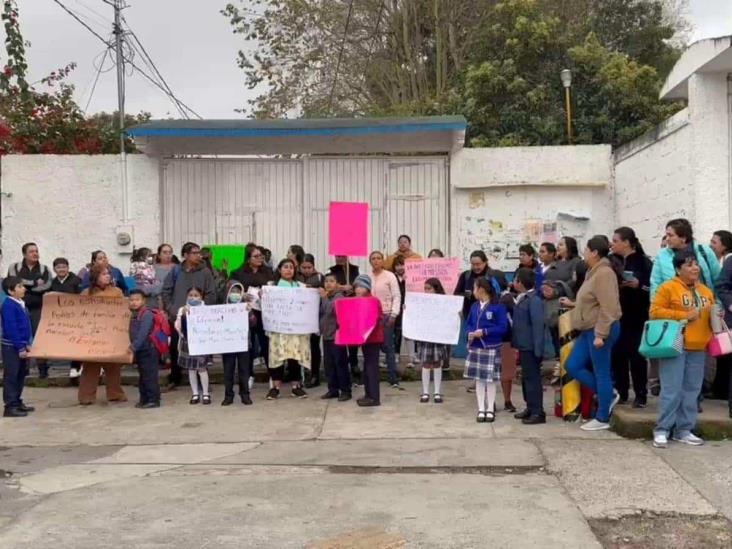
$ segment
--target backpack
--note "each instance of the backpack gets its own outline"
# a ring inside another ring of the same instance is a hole
[[[158,352],[161,358],[167,356],[169,352],[171,332],[170,324],[167,317],[163,311],[156,309],[143,309],[138,315],[139,320],[146,310],[150,311],[153,316],[153,328],[149,337],[151,343]]]

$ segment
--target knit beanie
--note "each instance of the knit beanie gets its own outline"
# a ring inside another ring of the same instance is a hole
[[[353,287],[362,287],[366,289],[370,292],[372,288],[371,280],[369,276],[365,274],[361,274],[355,279],[353,283]]]

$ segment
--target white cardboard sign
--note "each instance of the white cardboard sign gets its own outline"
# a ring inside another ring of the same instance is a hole
[[[248,351],[249,331],[249,314],[246,304],[221,305],[190,307],[187,319],[189,353],[194,356],[242,352]]]

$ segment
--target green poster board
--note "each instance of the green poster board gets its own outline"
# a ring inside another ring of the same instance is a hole
[[[212,254],[212,263],[214,268],[218,270],[223,270],[226,261],[226,270],[228,275],[243,265],[245,261],[245,249],[244,245],[208,245],[203,246],[210,249]]]

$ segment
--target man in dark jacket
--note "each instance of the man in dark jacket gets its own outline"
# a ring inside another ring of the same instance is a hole
[[[183,258],[181,265],[177,265],[171,269],[164,282],[161,295],[165,309],[168,314],[171,325],[174,324],[178,310],[186,304],[188,291],[194,287],[202,289],[205,305],[212,305],[216,303],[216,288],[212,273],[202,261],[201,250],[199,245],[188,241],[182,248],[181,254]],[[177,331],[173,330],[171,336],[170,352],[171,358],[171,372],[169,376],[169,383],[173,386],[180,385],[182,373],[178,363],[178,336]]]
[[[39,250],[36,243],[30,242],[22,246],[23,261],[14,264],[9,268],[8,275],[22,278],[26,291],[24,300],[31,320],[32,333],[34,338],[40,322],[43,302],[43,295],[51,289],[51,276],[48,267],[39,262]],[[46,360],[36,360],[39,372],[39,378],[47,378],[49,366]]]
[[[521,268],[517,271],[513,286],[520,292],[513,310],[512,347],[519,351],[522,371],[524,396],[527,408],[514,416],[521,421],[525,424],[542,424],[547,422],[543,406],[541,368],[544,351],[544,322],[543,299],[534,291],[535,274],[531,269]]]

